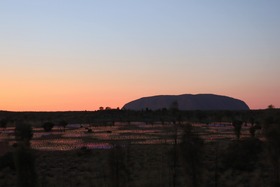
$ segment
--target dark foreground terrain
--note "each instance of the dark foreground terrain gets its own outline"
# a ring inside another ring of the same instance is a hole
[[[257,186],[279,186],[280,131],[279,110],[272,109],[270,110],[243,112],[194,112],[188,113],[176,111],[163,111],[159,112],[143,111],[137,113],[133,112],[113,111],[119,114],[114,114],[110,111],[91,114],[87,112],[76,114],[66,113],[15,113],[3,112],[1,117],[0,152],[0,186],[40,186],[44,187],[63,186],[171,186]],[[56,125],[48,131],[41,126],[47,121],[51,121]],[[58,123],[64,118],[69,123],[63,129]]]

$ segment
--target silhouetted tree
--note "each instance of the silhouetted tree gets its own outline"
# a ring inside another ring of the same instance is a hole
[[[62,127],[64,132],[65,132],[65,129],[68,124],[68,122],[64,120],[63,120],[59,122],[59,126]]]
[[[20,187],[36,187],[37,185],[37,176],[35,170],[35,157],[31,149],[30,148],[30,141],[33,137],[33,133],[31,125],[23,123],[17,123],[16,125],[15,134],[15,138],[17,142],[17,146],[14,152],[14,161],[17,174],[17,186]]]
[[[270,106],[269,104],[267,108],[270,109],[274,109],[276,107],[274,105],[270,104]]]
[[[235,135],[236,135],[238,141],[240,138],[241,130],[243,122],[240,120],[233,120],[232,124],[234,128]]]
[[[22,143],[28,146],[30,145],[30,140],[32,139],[33,135],[33,131],[31,125],[24,123],[18,123],[16,124],[15,133],[15,138],[18,143]]]
[[[106,107],[105,110],[112,110],[112,108],[110,107]]]
[[[199,184],[200,182],[199,178],[200,176],[200,172],[202,168],[202,164],[203,146],[204,142],[203,141],[193,130],[193,128],[191,124],[189,124],[185,127],[184,132],[181,144],[180,144],[182,156],[184,160],[185,160],[184,165],[186,171],[189,175],[191,179],[192,182],[192,186],[195,187],[200,186]]]
[[[45,122],[45,124],[44,122],[42,126],[45,131],[46,132],[50,132],[54,126],[55,125],[51,122]]]
[[[8,120],[7,119],[1,119],[0,122],[0,126],[4,132],[4,130],[7,126],[8,122]]]

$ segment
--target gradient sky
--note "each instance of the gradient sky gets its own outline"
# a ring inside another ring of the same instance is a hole
[[[100,106],[121,107],[127,102],[145,96],[168,94],[201,93],[210,93],[225,95],[244,100],[253,109],[265,108],[270,104],[280,108],[280,0],[274,0],[198,0],[104,0],[100,1],[88,0],[25,0],[0,0],[0,110],[26,111],[89,110],[97,110]]]

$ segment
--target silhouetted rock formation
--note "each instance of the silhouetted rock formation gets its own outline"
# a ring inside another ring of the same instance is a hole
[[[123,109],[134,110],[143,110],[147,109],[154,110],[164,109],[164,108],[168,109],[176,107],[180,110],[249,110],[248,105],[244,102],[240,100],[225,96],[216,95],[212,94],[199,94],[195,95],[189,94],[182,95],[165,95],[146,97],[135,100],[128,103],[123,106]]]

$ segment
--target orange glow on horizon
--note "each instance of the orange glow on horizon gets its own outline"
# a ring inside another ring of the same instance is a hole
[[[132,92],[130,96],[123,93],[115,94],[110,95],[105,93],[97,93],[93,94],[89,93],[83,94],[74,93],[66,94],[60,94],[47,93],[43,94],[41,93],[33,95],[28,95],[27,93],[20,95],[15,94],[5,95],[2,93],[0,98],[4,98],[4,102],[1,103],[1,110],[16,111],[81,111],[86,110],[91,111],[98,110],[100,106],[104,107],[117,108],[117,107],[122,108],[124,104],[131,101],[142,97],[156,95],[163,95],[158,93],[147,95],[133,93]],[[228,96],[243,100],[252,109],[262,109],[266,108],[269,104],[273,104],[275,107],[279,107],[278,105],[272,102],[266,102],[268,101],[260,98],[262,97],[253,97],[247,96],[239,97],[226,94]],[[272,101],[275,98],[271,98]],[[224,94],[218,94],[221,95],[226,95]],[[175,94],[181,94],[177,93]]]

